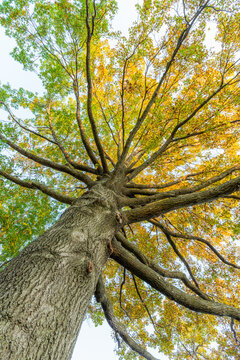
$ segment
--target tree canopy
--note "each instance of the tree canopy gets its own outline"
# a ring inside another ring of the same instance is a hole
[[[116,335],[117,351],[121,359],[136,359],[136,352],[148,359],[155,359],[146,349],[154,348],[171,359],[237,359],[240,352],[240,289],[239,278],[240,264],[239,237],[240,161],[239,127],[240,121],[240,13],[238,0],[146,0],[136,6],[139,18],[132,24],[127,37],[112,28],[111,23],[117,11],[117,0],[4,0],[0,7],[0,23],[6,30],[6,34],[16,40],[16,46],[11,55],[27,70],[35,72],[39,76],[44,90],[40,93],[21,88],[15,90],[8,84],[0,84],[0,107],[8,115],[0,124],[0,173],[1,201],[0,208],[1,230],[1,262],[3,267],[40,233],[55,220],[62,210],[99,182],[116,191],[120,210],[117,217],[122,227],[110,244],[110,257],[97,286],[95,300],[90,304],[88,314],[96,324],[102,324],[105,315]],[[209,30],[214,31],[214,47],[208,43]]]

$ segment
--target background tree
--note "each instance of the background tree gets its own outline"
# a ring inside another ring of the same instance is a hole
[[[137,6],[138,21],[133,24],[127,38],[111,30],[110,23],[118,8],[115,0],[73,0],[45,1],[5,0],[1,6],[1,22],[8,35],[16,39],[17,45],[12,54],[26,69],[37,73],[45,89],[41,95],[22,89],[15,90],[8,85],[1,85],[0,102],[9,119],[1,122],[1,183],[2,198],[1,211],[2,266],[1,281],[3,359],[69,359],[86,311],[98,325],[105,317],[115,332],[120,359],[136,359],[136,352],[147,359],[155,359],[146,348],[154,347],[171,359],[235,359],[239,357],[239,264],[239,170],[239,96],[240,68],[239,64],[240,18],[237,1],[216,0],[162,1],[147,0]],[[216,49],[210,49],[205,40],[210,23],[216,30]],[[56,223],[35,241],[36,234],[48,226],[65,207],[67,208]],[[24,109],[25,118],[19,118],[18,109]]]

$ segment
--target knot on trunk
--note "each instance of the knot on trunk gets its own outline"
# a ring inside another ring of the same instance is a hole
[[[116,213],[116,219],[119,224],[123,224],[123,218],[121,213],[119,213],[121,212],[117,210]]]
[[[93,270],[93,264],[91,260],[90,259],[88,266],[87,272],[88,274],[92,272]]]

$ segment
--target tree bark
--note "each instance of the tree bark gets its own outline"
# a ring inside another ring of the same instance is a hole
[[[1,303],[1,360],[7,360],[56,359],[66,360],[71,358],[75,342],[88,306],[94,293],[99,276],[109,255],[109,244],[119,226],[119,220],[116,197],[112,191],[105,188],[101,185],[96,185],[64,212],[57,223],[21,252],[21,254],[12,260],[6,269],[2,271],[0,279]]]

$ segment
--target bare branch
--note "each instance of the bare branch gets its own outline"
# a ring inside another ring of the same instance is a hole
[[[112,157],[105,151],[104,150],[107,161],[108,159],[114,168],[115,167],[115,163]]]
[[[126,330],[123,326],[123,325],[118,322],[115,317],[113,307],[110,299],[106,292],[103,280],[101,274],[100,276],[97,285],[95,294],[96,298],[97,301],[101,303],[106,319],[109,324],[114,331],[118,333],[121,337],[131,349],[148,360],[158,360],[154,357],[147,351],[138,344],[128,335]]]
[[[128,196],[129,197],[124,200],[123,199],[123,204],[126,205],[133,206],[137,205],[141,205],[143,200],[143,204],[148,203],[152,201],[156,201],[155,196],[158,200],[158,196],[160,196],[160,193],[157,191],[150,190],[144,189],[136,189],[127,188],[123,189],[123,194]],[[148,197],[140,198],[136,198],[135,195],[141,195],[146,196]]]
[[[223,196],[223,198],[228,198],[238,200],[240,200],[240,196],[234,195],[231,195],[227,196]]]
[[[109,121],[108,121],[103,107],[102,104],[97,95],[95,91],[94,94],[94,95],[96,98],[100,107],[103,117],[103,118],[109,129],[113,140],[115,143],[118,149],[118,143],[115,137],[111,126],[110,125]]]
[[[231,319],[230,322],[230,327],[232,332],[234,336],[234,338],[237,344],[238,348],[240,348],[240,340],[238,339],[236,331],[234,327],[234,319]]]
[[[133,273],[131,273],[132,275],[133,280],[135,288],[140,299],[140,300],[147,312],[149,317],[156,332],[160,334],[156,328],[156,325],[146,304],[142,297],[137,285],[137,283],[135,277]]]
[[[122,290],[126,280],[126,268],[124,268],[123,271],[123,279],[120,286],[119,299],[120,308],[124,311],[128,318],[131,319],[131,318],[127,311],[126,311],[122,305]]]
[[[170,187],[184,181],[189,179],[190,178],[195,176],[200,175],[204,172],[203,171],[201,172],[190,174],[183,176],[177,180],[166,183],[161,184],[161,185],[154,184],[148,185],[150,184],[143,185],[145,184],[137,184],[132,182],[126,185],[127,188],[136,189],[160,189],[168,187]]]
[[[30,182],[22,180],[12,175],[11,175],[0,169],[0,175],[14,183],[23,187],[31,189],[37,189],[58,201],[68,204],[72,204],[75,199],[76,201],[76,198],[64,195],[44,185],[37,182],[32,181]]]

